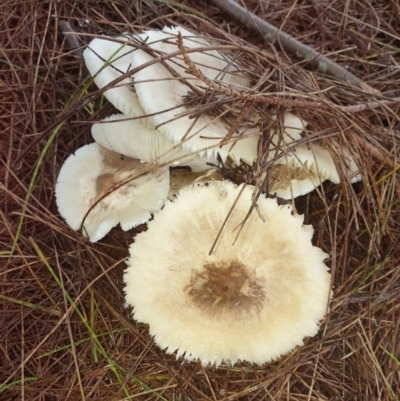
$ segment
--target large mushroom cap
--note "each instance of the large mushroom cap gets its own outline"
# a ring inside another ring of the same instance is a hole
[[[107,149],[145,162],[162,164],[165,163],[179,165],[190,166],[193,171],[203,171],[210,168],[206,160],[199,155],[186,152],[178,145],[175,146],[165,135],[161,134],[158,130],[150,129],[143,125],[141,119],[127,119],[127,116],[120,114],[110,116],[104,119],[101,123],[93,124],[91,129],[92,135],[96,142]]]
[[[151,333],[159,346],[191,360],[198,358],[205,364],[219,364],[224,360],[231,363],[244,360],[260,364],[273,360],[302,344],[304,337],[316,334],[326,311],[330,290],[330,275],[324,261],[327,255],[311,243],[313,228],[303,225],[303,216],[294,215],[291,206],[278,206],[275,199],[259,198],[258,211],[254,210],[236,237],[251,204],[253,188],[245,187],[210,256],[210,250],[229,211],[243,188],[225,181],[197,184],[181,191],[175,203],[167,202],[162,212],[157,214],[148,225],[148,231],[137,236],[130,249],[131,258],[124,277],[127,304],[133,306],[135,319],[149,324]]]
[[[228,132],[230,126],[219,117],[203,114],[195,119],[190,117],[190,112],[184,103],[191,90],[190,86],[178,80],[177,77],[185,77],[189,84],[198,88],[205,85],[186,71],[187,67],[181,56],[165,61],[169,68],[159,63],[150,65],[134,74],[134,84],[137,95],[142,106],[146,113],[151,114],[154,125],[175,144],[182,142],[183,149],[187,151],[197,151],[212,147],[205,151],[208,159],[214,160],[217,152],[224,161],[228,155],[239,165],[241,159],[250,165],[256,160],[257,152],[258,134],[261,130],[257,125],[253,127],[239,127],[234,135],[238,140],[232,149],[232,143],[218,148],[218,145]],[[226,60],[216,51],[190,53],[190,57],[200,70],[211,79],[216,79],[236,88],[251,87],[250,80],[237,72],[237,67],[232,60]],[[192,48],[210,44],[203,38],[196,38],[194,34],[180,27],[176,27],[159,31],[145,31],[140,35],[149,47],[163,54],[179,50],[176,43],[177,33],[181,32],[184,37],[183,42],[185,47]],[[136,68],[154,59],[155,57],[139,49],[131,54],[132,67]]]
[[[135,159],[130,159],[105,149],[96,143],[92,143],[79,149],[65,161],[60,171],[55,189],[57,206],[61,215],[72,229],[78,230],[87,212],[103,195],[108,194],[89,213],[84,221],[83,231],[93,243],[103,237],[115,226],[119,223],[125,231],[149,220],[152,213],[159,211],[165,202],[169,189],[169,172],[167,167],[159,168],[152,174],[144,174],[148,168]],[[137,176],[139,177],[115,190],[111,191],[117,185]]]

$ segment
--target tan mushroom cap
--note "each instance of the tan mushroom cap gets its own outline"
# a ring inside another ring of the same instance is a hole
[[[199,182],[212,181],[223,181],[224,179],[222,174],[218,170],[210,169],[206,171],[198,172],[189,171],[184,169],[179,168],[175,168],[170,170],[170,190],[168,196],[168,200],[174,201],[177,197],[180,190],[184,188]]]
[[[93,124],[91,130],[94,140],[102,146],[109,150],[150,163],[178,165],[187,166],[191,167],[193,171],[204,171],[210,168],[205,158],[199,155],[186,152],[179,146],[176,147],[165,135],[161,134],[158,130],[146,128],[140,119],[129,120],[127,116],[120,114],[110,116],[104,119],[102,123]]]
[[[72,229],[76,230],[80,228],[85,215],[89,210],[103,195],[108,194],[90,212],[84,221],[83,233],[89,237],[90,241],[95,242],[103,238],[118,222],[125,231],[149,220],[152,213],[159,211],[165,202],[169,189],[169,172],[167,167],[157,169],[154,173],[144,175],[148,167],[135,160],[104,149],[95,142],[79,149],[65,161],[60,171],[55,189],[57,206],[61,215]],[[121,183],[137,176],[141,176],[111,192],[109,191]]]
[[[230,126],[218,117],[204,114],[195,119],[189,117],[190,112],[184,103],[185,98],[191,90],[189,86],[178,80],[162,63],[157,63],[140,70],[134,74],[134,84],[140,103],[147,114],[152,114],[152,120],[155,126],[175,144],[182,143],[183,149],[189,152],[194,151],[202,151],[210,161],[215,160],[218,152],[224,161],[229,155],[237,165],[242,160],[251,165],[257,157],[257,146],[260,129],[257,125],[253,127],[238,127],[238,132],[233,135],[238,139],[232,149],[232,143],[218,148],[219,143],[229,131]],[[231,60],[226,60],[216,51],[190,53],[190,57],[202,72],[211,79],[217,79],[237,88],[251,87],[250,80],[237,72],[237,68]],[[178,30],[184,35],[184,44],[187,49],[211,44],[204,39],[195,38],[194,34],[179,27],[156,31],[145,31],[140,35],[152,49],[157,50],[163,54],[177,51],[176,39]],[[186,72],[187,67],[180,56],[166,62],[171,69],[175,70],[176,75],[185,77],[190,84],[199,88],[205,84]],[[153,56],[142,50],[137,50],[131,54],[132,67],[136,68],[152,60]]]
[[[253,187],[245,188],[226,224],[211,256],[210,250],[227,215],[242,189],[227,181],[197,184],[182,190],[175,202],[167,202],[162,212],[155,215],[146,232],[139,234],[130,248],[131,257],[124,277],[127,304],[133,306],[135,319],[149,324],[151,334],[158,345],[169,353],[175,352],[189,360],[198,359],[204,364],[219,364],[223,361],[233,364],[239,360],[261,364],[276,359],[302,344],[304,337],[313,336],[318,332],[320,321],[326,313],[330,291],[330,275],[324,261],[328,256],[311,243],[313,227],[303,225],[303,216],[294,215],[290,205],[278,206],[275,199],[259,198],[258,207],[265,223],[255,209],[236,237],[252,202]]]

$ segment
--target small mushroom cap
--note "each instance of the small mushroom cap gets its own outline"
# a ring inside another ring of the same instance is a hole
[[[86,65],[96,84],[100,89],[108,85],[123,74],[129,71],[131,62],[130,55],[134,49],[133,47],[125,44],[127,41],[131,41],[133,38],[125,37],[117,37],[114,41],[101,38],[97,38],[91,41],[83,54]],[[112,87],[104,93],[105,97],[119,110],[124,114],[130,117],[137,117],[145,114],[132,87],[132,82],[131,78],[126,78],[115,87]]]
[[[170,190],[168,196],[168,200],[174,201],[177,197],[180,190],[197,182],[214,181],[224,181],[223,175],[219,171],[212,169],[206,171],[198,172],[189,171],[184,169],[179,168],[175,168],[170,170]]]
[[[314,142],[310,144],[296,146],[296,148],[288,152],[276,161],[276,164],[287,165],[292,169],[300,168],[307,172],[313,173],[309,178],[308,183],[306,179],[302,180],[301,186],[308,186],[311,188],[312,182],[320,182],[316,186],[320,185],[324,180],[329,180],[335,183],[340,183],[340,176],[330,153],[328,149],[321,144]],[[309,123],[286,111],[283,117],[283,126],[282,135],[278,134],[277,128],[270,131],[272,137],[270,146],[269,157],[273,159],[282,147],[289,145],[301,138],[301,134]],[[339,158],[343,164],[345,175],[347,169],[347,174],[351,183],[357,182],[361,180],[361,176],[357,165],[347,150],[334,141],[331,142],[336,151]],[[276,120],[278,116],[274,115],[271,119]]]
[[[311,192],[326,180],[322,178],[316,173],[312,173],[301,168],[291,168],[286,165],[276,164],[271,166],[268,172],[268,193],[279,197],[286,200],[295,198],[299,196],[305,195]]]
[[[184,99],[190,92],[190,87],[177,79],[162,63],[157,63],[140,70],[134,74],[134,84],[137,95],[142,106],[146,113],[155,115],[151,117],[155,126],[175,144],[182,143],[183,149],[189,152],[200,151],[211,161],[216,159],[216,154],[219,153],[223,161],[227,159],[228,154],[237,165],[242,160],[251,165],[257,157],[258,134],[261,132],[259,127],[238,127],[238,132],[233,135],[238,139],[234,146],[230,143],[221,147],[217,146],[229,131],[230,126],[220,118],[204,114],[195,119],[189,116],[190,112],[184,103]],[[213,79],[220,76],[223,80],[231,85],[237,80],[237,87],[250,86],[250,81],[244,77],[230,72],[231,67],[228,68],[230,61],[224,60],[220,54],[216,52],[190,53],[191,58],[208,77]],[[152,48],[165,52],[172,52],[177,50],[176,39],[176,33],[179,29],[184,35],[193,38],[193,34],[178,27],[171,29],[175,32],[146,31],[140,35],[148,38],[146,43]],[[165,62],[180,75],[186,78],[191,85],[198,86],[205,86],[202,82],[185,72],[187,68],[180,57]],[[136,68],[152,60],[153,56],[139,49],[131,54],[132,67]],[[188,47],[196,47],[200,45],[209,44],[205,39],[189,39],[185,38],[183,43]],[[169,44],[159,40],[169,39]]]
[[[324,261],[327,255],[311,243],[313,232],[312,226],[303,226],[303,216],[294,215],[291,205],[278,206],[276,200],[262,197],[258,200],[258,210],[254,210],[245,223],[244,219],[252,203],[253,187],[238,187],[227,181],[202,183],[183,189],[174,203],[167,201],[162,212],[155,215],[146,232],[138,234],[130,248],[131,257],[124,277],[127,304],[133,306],[135,319],[149,324],[151,334],[158,345],[189,360],[198,358],[205,364],[219,364],[223,361],[234,363],[239,360],[261,364],[277,358],[303,343],[303,338],[317,334],[320,321],[325,315],[330,293],[330,275]],[[223,224],[232,206],[243,190],[224,228]],[[216,246],[210,255],[210,250],[216,240]],[[222,234],[217,237],[222,226]],[[157,243],[157,253],[153,250]]]
[[[142,175],[119,188],[111,192],[110,190],[121,183],[144,173],[148,167],[135,160],[104,149],[98,143],[92,143],[79,149],[64,162],[59,174],[55,189],[57,206],[61,215],[72,229],[76,230],[80,228],[85,215],[98,199],[108,193],[89,213],[84,222],[83,231],[93,243],[103,238],[119,222],[124,230],[128,230],[149,220],[152,213],[159,211],[165,202],[169,189],[169,172],[167,167],[157,169],[154,173]]]
[[[158,130],[146,128],[140,119],[129,120],[127,116],[120,114],[110,116],[101,121],[105,123],[98,123],[93,125],[91,129],[92,135],[96,142],[107,149],[129,157],[135,158],[145,162],[162,164],[166,163],[191,167],[193,171],[204,171],[210,168],[206,159],[196,154],[191,155],[183,150],[180,146],[175,146],[165,135],[161,134]]]
[[[341,182],[339,173],[337,168],[328,149],[320,144],[314,143],[310,143],[310,144],[298,146],[290,152],[281,158],[275,163],[280,164],[286,164],[290,167],[295,168],[300,168],[318,175],[323,179],[327,179],[337,184]],[[349,182],[354,183],[361,180],[361,176],[358,167],[349,153],[337,143],[334,143],[337,153],[338,158],[343,164],[344,172],[342,173],[347,174]]]

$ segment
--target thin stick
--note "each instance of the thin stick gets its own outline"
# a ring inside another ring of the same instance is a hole
[[[60,30],[63,34],[65,37],[66,42],[72,53],[81,58],[83,58],[83,54],[82,45],[79,41],[78,36],[74,29],[68,21],[64,20],[60,20],[58,25],[59,25]]]
[[[326,73],[343,81],[348,82],[353,85],[360,88],[366,92],[372,94],[377,94],[378,91],[345,69],[328,58],[319,54],[316,50],[311,47],[306,45],[255,15],[241,6],[236,2],[232,0],[208,0],[215,4],[220,10],[228,14],[249,28],[262,34],[265,39],[270,42],[278,41],[284,50],[302,60],[308,62],[319,71]]]

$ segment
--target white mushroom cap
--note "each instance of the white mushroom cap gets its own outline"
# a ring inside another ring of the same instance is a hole
[[[65,161],[60,171],[55,189],[57,206],[61,215],[72,229],[78,230],[81,226],[84,217],[94,203],[117,185],[145,172],[148,167],[141,164],[138,160],[127,158],[116,153],[108,151],[96,143],[92,143],[79,149]],[[167,167],[158,169],[154,173],[141,176],[111,192],[92,209],[85,219],[83,231],[91,241],[95,242],[102,238],[115,226],[119,223],[124,230],[128,230],[149,220],[152,213],[159,211],[165,202],[169,189],[169,172]]]
[[[336,184],[340,183],[340,176],[336,166],[332,158],[331,154],[327,148],[315,143],[310,143],[310,144],[298,146],[290,152],[281,158],[275,163],[280,164],[286,164],[290,167],[295,168],[301,168],[316,174],[320,176],[321,178],[329,180]],[[348,179],[352,184],[361,180],[361,176],[358,167],[349,153],[338,144],[334,144],[338,153],[338,157],[343,163],[345,170],[347,169]]]
[[[283,133],[285,141],[288,144],[297,140],[301,138],[301,134],[304,130],[308,124],[308,123],[291,113],[285,112],[283,116]],[[276,120],[278,116],[274,115],[270,118],[273,120]],[[271,134],[273,134],[275,130],[271,130]]]
[[[251,88],[251,80],[247,76],[243,74],[242,69],[233,61],[228,57],[217,51],[213,50],[209,50],[205,52],[198,52],[190,53],[190,58],[197,66],[202,71],[204,75],[211,79],[216,79],[230,85],[233,89]],[[177,26],[171,27],[164,27],[163,30],[145,30],[138,35],[150,48],[161,54],[167,54],[179,50],[176,43],[177,41],[178,33],[181,33],[183,40],[183,45],[188,49],[198,48],[204,46],[210,46],[211,44],[206,38],[198,36],[182,27]],[[182,55],[174,58],[164,61],[182,77],[189,78],[191,83],[196,86],[204,86],[204,83],[187,72],[187,66],[183,60]]]
[[[249,164],[253,163],[257,156],[258,135],[260,131],[260,127],[238,127],[239,132],[234,134],[234,137],[245,137],[238,140],[231,150],[232,143],[219,148],[218,145],[228,132],[230,127],[220,118],[204,114],[196,119],[190,118],[188,109],[184,104],[184,97],[190,93],[190,87],[176,79],[164,65],[157,63],[142,69],[134,74],[134,86],[140,102],[146,113],[155,115],[151,117],[155,126],[175,144],[182,143],[183,150],[190,151],[202,151],[208,147],[214,148],[205,151],[207,159],[215,159],[217,152],[224,161],[229,155],[235,163],[239,164],[241,160]],[[250,86],[250,81],[244,77],[228,73],[224,74],[223,70],[228,68],[229,62],[222,59],[218,52],[208,52],[206,53],[191,53],[190,57],[209,78],[223,77],[224,80],[232,84],[237,80],[237,86]],[[176,33],[179,29],[184,35],[194,37],[192,33],[178,27],[170,29],[167,33],[159,31],[146,31],[140,35],[143,39],[148,37],[147,43],[152,48],[167,52],[177,51]],[[183,77],[187,78],[191,85],[204,86],[202,82],[185,72],[186,67],[180,56],[171,60],[166,60],[167,64]],[[131,54],[132,67],[136,68],[152,60],[154,57],[142,50],[137,50]],[[184,39],[184,45],[188,47],[197,47],[204,44],[210,44],[204,39]],[[169,44],[157,41],[162,39],[169,39]]]
[[[287,200],[308,194],[321,184],[325,179],[320,177],[317,173],[313,173],[300,168],[291,168],[286,165],[280,164],[276,164],[271,166],[268,172],[268,193]]]
[[[325,315],[330,293],[330,275],[324,261],[327,255],[311,243],[313,232],[312,226],[303,226],[303,216],[294,215],[290,205],[278,206],[276,200],[262,197],[258,200],[258,211],[254,210],[236,237],[252,202],[253,187],[245,187],[210,256],[210,250],[231,208],[243,188],[226,181],[199,184],[182,190],[174,203],[167,201],[163,211],[155,215],[146,232],[138,234],[130,248],[131,257],[124,277],[127,304],[133,306],[135,319],[149,324],[150,332],[159,346],[190,360],[198,358],[205,364],[219,364],[224,360],[231,363],[241,360],[261,364],[277,358],[303,343],[304,336],[314,336],[318,331],[320,321]],[[257,212],[264,216],[264,223]]]
[[[276,164],[288,165],[292,169],[299,168],[314,174],[309,176],[310,180],[302,180],[302,186],[307,185],[311,188],[312,182],[320,182],[316,186],[320,185],[325,180],[329,180],[335,183],[340,183],[340,177],[336,166],[328,149],[320,144],[314,142],[310,144],[297,146],[276,161]],[[301,134],[306,127],[308,123],[293,114],[286,112],[283,116],[283,126],[282,135],[279,135],[277,128],[270,130],[271,140],[269,156],[272,160],[280,149],[284,150],[286,145],[290,145],[301,138]],[[338,144],[334,140],[332,143],[336,150],[338,157],[343,163],[344,170],[347,170],[350,183],[360,182],[361,176],[358,167],[348,151]],[[277,116],[275,114],[271,119],[276,120]]]
[[[304,130],[308,123],[302,120],[298,117],[288,112],[284,112],[282,120],[282,125],[281,127],[276,123],[274,127],[270,129],[270,133],[269,158],[272,159],[278,154],[280,149],[285,149],[286,145],[289,145],[298,140],[301,139],[301,134]],[[277,121],[277,114],[270,117],[273,121]],[[281,158],[281,161],[277,163],[284,164]]]
[[[99,38],[93,39],[83,53],[86,65],[96,84],[100,89],[108,85],[123,74],[129,71],[131,66],[130,55],[135,50],[132,46],[124,44],[133,40],[129,37],[116,37],[115,41]],[[126,78],[115,87],[108,89],[104,94],[107,99],[119,110],[126,115],[130,117],[137,117],[145,114],[132,87],[132,82],[131,78]]]
[[[131,120],[127,120],[127,116],[120,114],[110,116],[103,120],[105,123],[98,123],[93,125],[91,129],[92,135],[96,142],[107,149],[145,162],[162,164],[167,163],[175,165],[182,165],[191,167],[193,171],[203,171],[211,168],[207,164],[207,160],[195,154],[190,155],[179,146],[174,149],[174,145],[165,135],[161,134],[158,130],[145,128],[140,119]],[[172,164],[171,160],[176,160]]]

